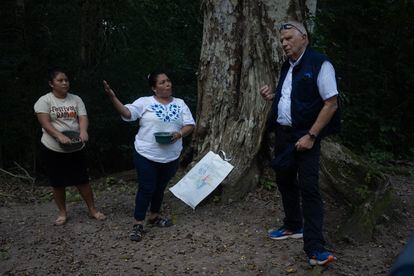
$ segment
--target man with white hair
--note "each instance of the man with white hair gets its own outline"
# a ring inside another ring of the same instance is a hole
[[[324,248],[325,241],[322,234],[323,216],[323,204],[319,188],[319,171],[320,143],[322,138],[338,130],[340,125],[337,100],[338,94],[334,68],[326,56],[313,50],[309,45],[308,35],[302,23],[295,21],[289,21],[280,25],[280,41],[285,53],[288,58],[282,66],[278,84],[274,93],[268,84],[259,89],[262,97],[267,100],[273,100],[272,112],[269,118],[269,125],[276,130],[275,151],[275,158],[272,162],[272,166],[276,173],[276,180],[282,199],[285,214],[284,223],[280,228],[269,232],[269,238],[277,240],[292,238],[304,238],[304,249],[311,265],[325,265],[336,260],[335,256]]]

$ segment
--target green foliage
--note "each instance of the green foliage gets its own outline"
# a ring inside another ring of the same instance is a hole
[[[7,247],[7,249],[4,249],[0,248],[0,261],[5,261],[9,259],[10,259],[10,254]]]
[[[78,202],[82,201],[82,199],[80,193],[76,190],[68,189],[67,188],[65,193],[66,195],[66,201],[69,202]]]
[[[108,187],[109,186],[113,185],[117,183],[117,179],[113,177],[108,177],[105,179],[105,183]]]
[[[413,49],[414,45],[414,19],[412,15],[414,11],[414,3],[410,1],[376,1],[372,0],[362,1],[335,1],[319,1],[320,8],[317,15],[316,27],[317,31],[313,39],[313,44],[328,54],[335,65],[341,94],[344,96],[342,117],[344,121],[342,135],[342,142],[357,151],[364,153],[374,159],[381,160],[397,158],[404,158],[408,159],[414,157],[414,95],[411,90],[414,85],[412,61],[414,57]]]
[[[173,82],[175,96],[184,98],[194,111],[196,100],[196,73],[200,49],[202,32],[199,7],[199,1],[146,0],[140,1],[119,0],[111,1],[106,0],[42,1],[27,0],[29,1],[1,1],[1,17],[0,48],[2,55],[0,62],[0,80],[2,84],[2,95],[0,121],[0,167],[7,167],[15,161],[27,168],[36,168],[36,158],[41,132],[33,111],[33,105],[38,98],[49,91],[46,72],[49,67],[59,65],[68,69],[71,83],[71,91],[81,97],[85,102],[90,120],[88,154],[93,171],[106,172],[132,167],[131,156],[137,124],[126,124],[120,119],[103,93],[102,80],[107,80],[124,103],[131,102],[140,96],[151,95],[146,79],[149,72],[159,67],[167,69]]]
[[[131,156],[137,123],[125,124],[119,117],[103,94],[102,80],[107,79],[124,104],[144,95],[150,95],[146,79],[147,74],[157,67],[168,68],[173,82],[175,95],[184,99],[194,112],[196,104],[196,74],[201,44],[202,26],[200,11],[200,1],[145,0],[137,1],[121,0],[27,1],[6,1],[0,3],[0,49],[2,53],[0,61],[0,80],[2,84],[2,97],[0,113],[0,167],[7,167],[15,161],[27,168],[37,168],[37,152],[41,131],[33,112],[33,103],[49,90],[45,73],[48,67],[55,65],[63,66],[69,69],[72,91],[82,97],[86,104],[90,121],[88,150],[92,172],[109,172],[132,167]],[[412,158],[414,154],[414,95],[411,91],[414,83],[412,66],[414,42],[414,5],[412,1],[357,1],[321,0],[312,44],[330,56],[336,68],[343,105],[343,129],[341,137],[344,144],[380,163],[397,158]],[[271,184],[263,186],[272,189]]]
[[[275,184],[274,180],[266,178],[262,178],[261,180],[260,178],[260,183],[263,188],[270,191],[271,190],[275,189],[276,185],[276,182]]]
[[[359,195],[360,198],[364,200],[368,199],[368,198],[370,194],[370,193],[367,186],[359,186],[355,188],[355,192]]]
[[[221,197],[217,195],[215,195],[212,200],[214,203],[219,203],[221,201]]]

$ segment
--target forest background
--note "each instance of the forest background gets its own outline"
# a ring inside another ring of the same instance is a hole
[[[132,168],[131,156],[134,136],[137,129],[137,123],[123,123],[103,93],[102,80],[108,81],[125,104],[141,96],[150,95],[146,77],[153,69],[161,67],[167,69],[173,82],[174,95],[184,99],[195,114],[197,98],[197,76],[202,37],[203,23],[200,1],[168,0],[114,1],[96,0],[55,1],[9,0],[1,2],[0,17],[0,80],[1,84],[0,119],[0,167],[9,170],[18,164],[32,173],[41,176],[37,158],[41,130],[33,111],[33,103],[49,90],[46,72],[49,67],[59,65],[68,69],[72,92],[81,96],[86,105],[90,121],[88,153],[92,175],[97,176]],[[335,66],[342,103],[343,130],[340,136],[341,142],[374,163],[389,166],[412,161],[414,154],[414,96],[413,89],[414,31],[414,1],[369,0],[359,1],[322,0],[318,2],[316,18],[310,18],[314,23],[314,33],[311,38],[313,47],[325,52],[331,59]]]

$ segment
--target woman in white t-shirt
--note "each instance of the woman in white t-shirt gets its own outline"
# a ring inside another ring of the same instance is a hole
[[[79,96],[69,93],[69,81],[65,71],[61,68],[56,67],[49,70],[49,85],[52,91],[40,97],[33,107],[42,128],[43,134],[41,140],[41,158],[53,190],[54,199],[59,210],[58,216],[54,223],[56,225],[62,225],[66,223],[67,219],[67,213],[65,201],[65,186],[76,186],[88,206],[91,217],[100,220],[104,220],[105,216],[95,208],[92,189],[89,183],[89,177],[87,171],[84,143],[88,141],[88,119],[85,105]],[[79,147],[70,147],[71,139],[63,134],[64,131],[71,131],[79,133],[79,137],[82,143],[78,143]],[[69,144],[69,148],[64,146]]]
[[[188,107],[183,100],[172,96],[172,84],[166,73],[162,71],[155,71],[148,76],[149,84],[154,94],[150,96],[138,98],[131,104],[123,105],[108,84],[103,81],[106,94],[110,99],[124,121],[134,121],[139,119],[139,130],[135,137],[134,148],[134,163],[137,173],[137,177],[139,185],[135,200],[134,223],[130,236],[131,241],[141,241],[144,232],[143,225],[148,207],[150,207],[150,213],[146,224],[162,227],[167,227],[172,225],[171,220],[160,216],[160,210],[165,188],[170,180],[175,174],[178,168],[179,158],[182,148],[182,137],[189,135],[194,129],[195,122]],[[156,142],[154,132],[170,132],[172,136],[170,144],[160,144]]]

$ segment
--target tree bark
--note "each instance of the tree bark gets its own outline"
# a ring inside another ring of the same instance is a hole
[[[204,14],[204,27],[198,79],[197,123],[193,140],[196,162],[210,150],[215,152],[222,150],[233,159],[231,163],[236,167],[223,183],[222,199],[227,202],[241,198],[258,183],[262,159],[258,153],[262,142],[266,119],[271,104],[263,100],[258,92],[260,87],[266,84],[271,84],[274,88],[283,58],[283,53],[279,40],[278,24],[289,19],[302,20],[310,8],[316,9],[316,1],[248,0],[211,0],[203,2],[202,7]]]
[[[278,24],[289,19],[304,20],[309,12],[314,14],[316,7],[316,0],[307,1],[303,0],[292,1],[272,0],[209,0],[202,3],[204,14],[204,26],[198,78],[197,122],[193,138],[194,161],[198,161],[210,150],[216,152],[222,150],[233,159],[229,162],[235,167],[223,183],[221,198],[223,202],[230,202],[241,198],[258,183],[262,167],[265,162],[260,150],[263,142],[266,120],[271,104],[263,100],[258,92],[260,87],[266,84],[270,84],[275,87],[284,56],[279,40]],[[321,179],[322,187],[335,191],[334,199],[344,201],[350,213],[340,229],[341,236],[357,241],[369,240],[376,224],[393,203],[393,193],[387,178],[372,168],[365,162],[341,145],[328,140],[323,143],[321,155]]]
[[[327,139],[322,142],[320,181],[321,189],[327,191],[336,202],[340,202],[347,207],[349,214],[343,222],[336,235],[336,239],[344,239],[349,241],[358,242],[369,241],[372,237],[375,227],[381,220],[385,221],[397,214],[396,210],[399,208],[396,200],[395,193],[390,182],[389,178],[356,155],[344,146],[330,139]]]

